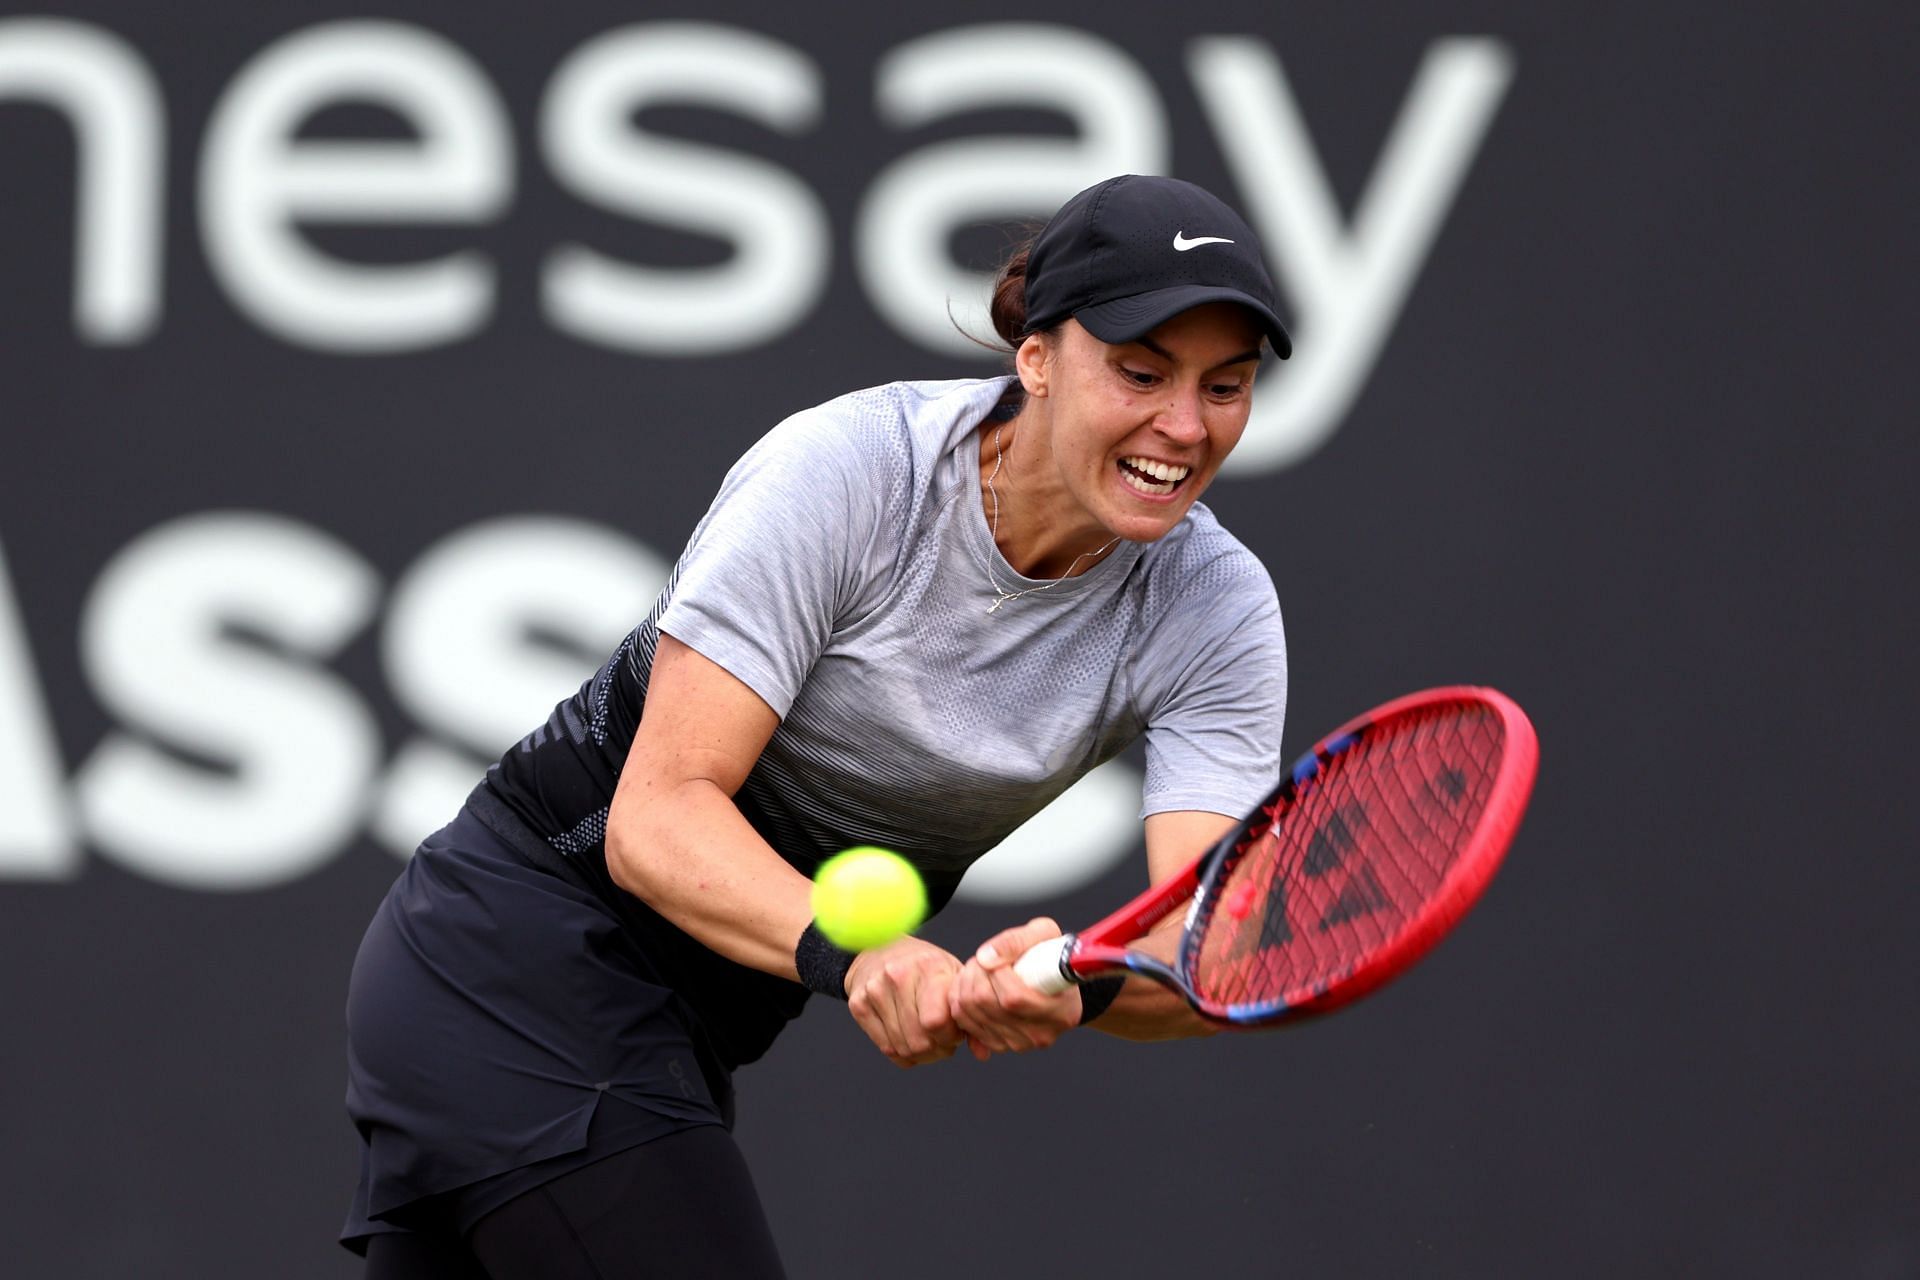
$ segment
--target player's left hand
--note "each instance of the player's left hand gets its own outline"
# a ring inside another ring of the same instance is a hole
[[[950,984],[961,966],[957,958],[937,946],[909,935],[883,948],[860,952],[849,969],[845,983],[852,1016],[873,1042],[893,1063],[904,1068],[943,1060],[955,1053],[961,1034],[951,1017]]]
[[[1062,933],[1055,921],[1043,917],[1001,932],[988,939],[962,967],[948,992],[954,1021],[967,1036],[970,1050],[982,1061],[995,1052],[1023,1052],[1050,1047],[1063,1032],[1077,1025],[1082,1011],[1077,987],[1050,997],[1035,990],[1015,972],[1014,964],[1030,947]]]

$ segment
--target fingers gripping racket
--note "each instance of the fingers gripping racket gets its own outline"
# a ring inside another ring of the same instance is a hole
[[[1430,690],[1397,699],[1340,727],[1295,764],[1274,793],[1194,864],[1088,930],[1044,942],[1023,955],[1015,970],[1036,989],[1056,994],[1074,983],[1115,971],[1138,973],[1179,990],[1203,1017],[1236,1026],[1252,1026],[1331,1009],[1363,996],[1413,965],[1459,920],[1491,881],[1520,823],[1536,774],[1537,742],[1530,721],[1515,703],[1495,690],[1462,686]],[[1192,899],[1174,965],[1126,947]]]

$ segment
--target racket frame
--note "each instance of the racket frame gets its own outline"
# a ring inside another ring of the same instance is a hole
[[[1249,1027],[1331,1010],[1371,992],[1407,969],[1436,944],[1481,895],[1502,860],[1523,815],[1537,770],[1538,740],[1526,714],[1506,695],[1487,687],[1458,685],[1433,688],[1397,698],[1353,719],[1323,738],[1293,764],[1275,791],[1187,867],[1091,927],[1040,946],[1056,953],[1058,973],[1065,983],[1076,983],[1117,971],[1140,974],[1178,990],[1201,1016],[1228,1026]],[[1197,997],[1190,979],[1204,932],[1195,928],[1216,905],[1222,870],[1245,840],[1273,821],[1273,813],[1321,774],[1336,757],[1359,743],[1379,724],[1434,706],[1462,700],[1484,705],[1500,716],[1505,737],[1499,770],[1490,788],[1488,804],[1467,844],[1454,857],[1440,886],[1388,944],[1345,973],[1327,981],[1308,999],[1224,1007],[1207,1004]],[[1190,901],[1174,965],[1126,946]],[[1040,956],[1033,956],[1029,973],[1038,971]]]

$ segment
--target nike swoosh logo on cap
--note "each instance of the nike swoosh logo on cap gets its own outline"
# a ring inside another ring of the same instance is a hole
[[[1188,239],[1182,232],[1177,232],[1173,242],[1173,248],[1179,252],[1184,252],[1203,245],[1217,243],[1236,243],[1232,239],[1214,236],[1206,236]]]

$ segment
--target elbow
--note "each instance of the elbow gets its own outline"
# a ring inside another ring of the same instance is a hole
[[[616,798],[609,811],[604,846],[605,862],[609,877],[620,890],[644,901],[651,901],[653,888],[648,875],[649,867],[648,850],[657,846],[657,841],[651,839],[636,815],[625,809]]]

